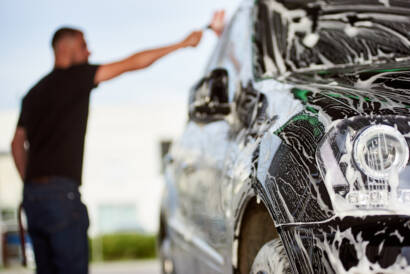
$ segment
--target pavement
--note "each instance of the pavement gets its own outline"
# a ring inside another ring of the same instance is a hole
[[[160,274],[160,264],[158,260],[144,260],[142,261],[104,262],[100,263],[92,263],[90,266],[90,274]],[[0,269],[0,274],[32,274],[36,271],[16,267],[11,269]]]

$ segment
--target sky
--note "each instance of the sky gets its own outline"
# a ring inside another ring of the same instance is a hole
[[[208,24],[214,11],[218,9],[226,9],[227,18],[231,17],[238,5],[239,0],[227,0],[223,1],[213,0],[155,0],[151,1],[133,0],[112,1],[108,0],[90,1],[79,0],[63,1],[39,0],[1,0],[0,5],[0,35],[2,41],[0,45],[0,110],[19,109],[21,98],[37,81],[53,68],[53,58],[50,41],[55,30],[62,26],[73,26],[83,30],[91,53],[90,62],[99,64],[118,60],[138,51],[166,45],[180,41],[193,30],[202,28]],[[96,105],[132,105],[152,103],[159,101],[172,103],[187,100],[189,88],[200,78],[211,53],[217,42],[216,36],[209,30],[204,33],[200,46],[194,49],[183,49],[162,59],[147,69],[123,75],[111,81],[101,84],[92,96],[92,103]]]

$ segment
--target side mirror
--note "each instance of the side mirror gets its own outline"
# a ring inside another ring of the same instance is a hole
[[[231,107],[229,103],[228,88],[228,74],[226,70],[218,68],[214,70],[206,77],[199,82],[191,91],[189,106],[189,117],[195,121],[204,122],[209,122],[223,119],[227,115],[231,112]]]

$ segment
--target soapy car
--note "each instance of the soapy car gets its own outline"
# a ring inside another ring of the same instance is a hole
[[[299,0],[259,0],[243,2],[225,30],[202,77],[190,92],[188,121],[181,136],[173,145],[165,160],[167,164],[160,219],[159,250],[164,273],[404,273],[410,273],[410,176],[409,155],[410,133],[410,3],[406,1],[346,0],[342,1],[330,0],[313,1]]]

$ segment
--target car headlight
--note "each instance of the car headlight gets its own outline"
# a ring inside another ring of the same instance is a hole
[[[338,121],[332,126],[319,144],[316,156],[317,163],[333,206],[333,210],[338,213],[354,210],[384,210],[393,211],[399,214],[410,214],[410,177],[409,154],[410,132],[410,123],[409,118],[394,116],[373,118],[365,117],[356,117],[346,120]]]
[[[392,172],[399,172],[406,166],[409,156],[409,151],[407,143],[403,135],[393,127],[385,125],[374,125],[366,128],[358,134],[358,136],[354,142],[354,160],[360,170],[370,177],[376,179],[389,179]]]

